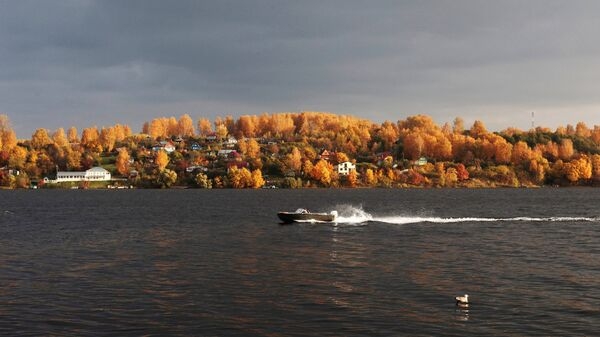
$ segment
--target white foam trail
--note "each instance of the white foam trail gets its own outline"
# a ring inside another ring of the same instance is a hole
[[[393,224],[404,224],[428,222],[431,223],[450,223],[473,222],[571,222],[575,221],[580,222],[599,222],[600,218],[584,217],[523,217],[501,218],[491,218],[469,217],[452,218],[432,217],[414,217],[394,216],[392,217],[375,217],[371,220],[375,221]]]
[[[352,224],[362,223],[370,221],[373,221],[373,216],[362,209],[362,207],[355,207],[348,205],[336,206],[336,211],[338,212],[338,216],[336,218],[336,223],[354,223]]]
[[[343,205],[335,207],[339,215],[336,219],[336,223],[342,223],[357,224],[372,221],[394,224],[403,224],[422,223],[426,222],[433,223],[450,223],[473,222],[575,222],[600,222],[600,217],[522,217],[500,218],[472,217],[464,217],[450,218],[426,216],[396,216],[376,217],[363,210],[362,206],[356,207],[349,205]]]

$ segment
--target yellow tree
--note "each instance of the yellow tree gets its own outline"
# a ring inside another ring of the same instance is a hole
[[[247,143],[247,152],[246,154],[248,158],[255,159],[260,157],[260,146],[258,142],[254,139],[250,139]]]
[[[130,157],[129,152],[125,149],[120,149],[116,159],[116,167],[118,172],[122,175],[128,175],[130,171]]]
[[[81,165],[82,154],[80,151],[76,150],[72,150],[68,149],[66,155],[66,161],[67,169],[72,170],[76,170],[80,169]]]
[[[167,133],[166,137],[177,135],[178,135],[179,131],[179,124],[176,118],[175,117],[171,117],[167,119]]]
[[[16,146],[10,151],[9,163],[8,163],[10,168],[20,169],[24,169],[25,165],[28,155],[28,150],[20,146]]]
[[[302,167],[302,157],[300,152],[297,147],[294,146],[291,152],[286,156],[285,163],[288,168],[296,172],[300,171]]]
[[[155,162],[158,167],[159,171],[163,171],[167,166],[169,162],[169,158],[167,153],[165,151],[159,150],[161,151],[157,151],[155,158]]]
[[[470,136],[474,138],[479,138],[485,136],[488,132],[485,126],[482,121],[476,120],[470,130]]]
[[[184,136],[194,136],[195,132],[194,124],[192,119],[191,118],[188,114],[183,114],[180,118],[178,122],[178,131],[179,135]]]
[[[465,128],[464,125],[464,121],[462,118],[458,117],[456,117],[453,122],[453,132],[457,134],[461,134],[463,133]]]
[[[312,178],[318,181],[323,185],[327,187],[331,185],[334,181],[334,169],[331,163],[325,160],[321,159],[317,163],[313,168],[311,174]]]
[[[52,139],[57,146],[62,147],[66,147],[69,143],[69,142],[66,136],[63,128],[59,128],[53,133],[52,138]]]
[[[74,127],[69,128],[67,135],[68,141],[71,143],[77,143],[79,140],[77,129],[73,126]]]
[[[445,170],[444,163],[442,162],[436,162],[435,166],[435,170],[438,176],[438,182],[439,186],[443,187],[446,185],[445,176]]]
[[[341,152],[336,152],[336,161],[337,163],[341,163],[349,161],[349,158],[345,153]]]
[[[117,138],[116,136],[115,129],[111,127],[109,128],[104,128],[104,126],[101,130],[99,140],[101,145],[105,151],[111,152],[113,149]]]
[[[252,171],[252,188],[260,188],[264,186],[265,182],[264,178],[263,180],[262,172],[259,170],[257,169]]]
[[[596,154],[594,154],[591,159],[592,167],[592,178],[595,180],[600,180],[600,155]]]
[[[219,139],[224,139],[227,137],[228,133],[227,126],[226,128],[225,124],[218,124],[216,128],[216,134]]]
[[[563,138],[561,142],[558,149],[559,154],[558,152],[560,158],[564,161],[571,159],[571,158],[574,154],[574,149],[572,140],[567,138]]]
[[[590,179],[592,176],[592,164],[587,156],[581,156],[580,158],[572,160],[564,165],[564,169],[565,175],[568,180],[572,182],[576,182],[582,179]]]
[[[239,117],[236,125],[238,132],[238,136],[243,137],[247,137],[251,138],[255,137],[256,133],[256,123],[257,119],[256,116],[250,116],[246,115]]]
[[[513,146],[512,151],[511,158],[514,165],[524,164],[529,162],[532,158],[532,152],[531,150],[525,142],[521,141],[519,141]]]
[[[211,123],[208,119],[204,118],[198,121],[198,129],[200,136],[205,137],[211,133],[213,132],[212,125]]]
[[[8,116],[4,114],[0,114],[0,149],[8,153],[15,147],[17,146],[17,140],[16,135],[11,126],[10,120],[9,120]]]
[[[369,169],[366,170],[364,176],[364,183],[369,186],[375,186],[377,183],[377,178],[373,170],[369,168]]]
[[[89,127],[91,128],[86,128],[82,131],[81,142],[82,145],[87,148],[97,148],[99,144],[99,133],[97,128],[95,127]]]
[[[36,130],[32,136],[31,141],[31,147],[37,150],[45,148],[47,145],[52,144],[52,140],[49,136],[46,129],[41,128]]]

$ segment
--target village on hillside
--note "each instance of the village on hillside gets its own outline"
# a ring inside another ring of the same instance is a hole
[[[30,139],[17,140],[7,115],[0,115],[0,187],[5,188],[249,188],[372,187],[400,188],[411,187],[524,187],[547,186],[596,186],[600,181],[600,126],[589,127],[582,122],[553,130],[540,127],[525,131],[512,128],[498,132],[489,132],[481,120],[466,127],[462,118],[456,118],[452,124],[437,125],[428,115],[418,115],[394,122],[378,123],[350,116],[316,112],[302,112],[242,116],[235,120],[231,117],[193,121],[189,116],[158,118],[144,124],[140,133],[133,133],[129,126],[119,124],[109,127],[88,127],[79,132],[73,127],[52,132],[43,128],[37,129]]]

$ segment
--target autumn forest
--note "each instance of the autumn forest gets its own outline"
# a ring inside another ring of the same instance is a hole
[[[143,124],[140,132],[134,133],[129,126],[120,124],[99,128],[95,126],[79,130],[75,128],[52,130],[38,128],[29,139],[17,139],[7,115],[0,115],[0,187],[5,188],[102,188],[120,186],[143,188],[187,187],[192,188],[252,188],[363,187],[525,187],[548,186],[600,186],[600,126],[589,127],[583,122],[551,130],[541,127],[525,131],[511,128],[497,132],[488,132],[483,121],[476,121],[469,126],[459,117],[450,124],[438,125],[427,115],[417,115],[393,122],[378,123],[350,116],[316,112],[300,112],[240,116],[236,119],[229,117],[194,121],[190,116],[156,118]],[[101,167],[112,173],[111,181],[55,183],[58,171],[84,171],[93,167]]]

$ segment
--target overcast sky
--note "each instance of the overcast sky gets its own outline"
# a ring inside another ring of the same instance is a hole
[[[36,128],[106,126],[124,122],[138,132],[144,122],[156,117],[180,116],[186,112],[193,118],[280,112],[285,111],[322,111],[352,115],[377,121],[395,121],[420,113],[431,115],[439,125],[460,116],[469,124],[479,118],[491,131],[513,126],[528,130],[533,110],[536,114],[536,124],[551,127],[584,121],[590,126],[600,123],[600,1],[457,1],[271,0],[204,1],[94,0],[51,1],[0,0],[0,113],[9,115],[18,136],[27,139]]]

